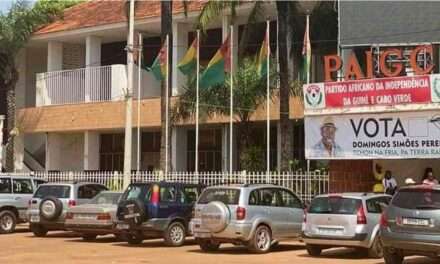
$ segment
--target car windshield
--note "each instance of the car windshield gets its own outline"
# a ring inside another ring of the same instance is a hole
[[[420,188],[418,189],[403,189],[398,192],[395,196],[392,201],[392,205],[402,208],[407,209],[431,210],[440,209],[440,190],[436,190],[427,188]]]
[[[117,204],[121,195],[121,193],[114,193],[108,192],[104,192],[95,196],[90,202],[90,204]]]
[[[198,202],[200,204],[206,204],[213,201],[219,201],[224,203],[225,204],[230,205],[234,205],[238,204],[240,195],[240,190],[236,189],[228,189],[224,188],[226,189],[206,189],[202,194]]]
[[[70,186],[60,185],[40,185],[34,196],[36,198],[41,198],[49,196],[53,196],[57,198],[69,198],[70,194]]]
[[[350,198],[336,197],[319,197],[312,200],[310,207],[308,211],[309,213],[318,214],[356,214],[357,210],[361,205],[361,200],[357,199]]]
[[[122,196],[121,200],[126,200],[139,199],[142,193],[145,194],[147,189],[149,188],[149,185],[147,185],[141,184],[143,185],[138,184],[134,184],[129,186]]]

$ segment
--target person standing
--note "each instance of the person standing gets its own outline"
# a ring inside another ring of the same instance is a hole
[[[384,191],[386,194],[393,195],[397,189],[397,182],[393,176],[390,170],[388,170],[385,172],[385,176],[382,182],[384,189]]]
[[[428,167],[428,168],[425,169],[425,173],[423,179],[423,184],[430,185],[437,185],[439,184],[438,180],[434,177],[433,173],[433,169]]]

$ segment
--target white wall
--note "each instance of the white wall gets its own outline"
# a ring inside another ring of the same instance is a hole
[[[76,171],[84,169],[84,133],[47,133],[46,142],[46,170],[61,170],[65,171],[70,170],[74,170]]]
[[[38,73],[47,72],[47,48],[27,48],[26,65],[26,107],[31,107],[35,106],[36,102],[36,74]]]

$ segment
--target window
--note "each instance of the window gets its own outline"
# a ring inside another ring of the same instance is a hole
[[[334,197],[321,197],[313,199],[309,209],[309,213],[314,214],[344,214],[346,215],[355,214],[362,203],[362,201],[358,199],[346,198],[336,196]]]
[[[3,194],[7,193],[11,193],[11,182],[10,178],[0,178],[0,193],[4,193]]]
[[[175,202],[176,200],[176,191],[175,187],[169,186],[164,186],[160,188],[160,202]]]
[[[426,188],[421,188],[419,189],[403,189],[398,192],[393,198],[392,203],[394,206],[406,209],[429,210],[436,210],[440,209],[440,191],[438,190]]]
[[[286,190],[280,189],[279,188],[278,192],[280,196],[279,198],[281,199],[281,204],[278,206],[293,208],[303,208],[302,202],[295,196],[290,192]]]
[[[70,188],[69,186],[59,185],[41,185],[36,192],[34,196],[36,198],[43,198],[49,196],[53,196],[57,198],[69,198],[70,196]]]
[[[101,134],[100,139],[100,170],[109,171],[122,171],[123,169],[124,142],[124,134]]]
[[[250,193],[249,200],[249,205],[266,206],[278,206],[280,203],[281,198],[280,198],[278,193],[277,195],[276,189],[261,189],[255,190]]]
[[[137,184],[132,184],[134,185],[130,185],[124,193],[121,199],[122,200],[126,200],[139,199],[142,193],[145,193],[147,188],[149,188],[149,185]]]
[[[93,198],[99,193],[103,190],[105,190],[106,189],[101,186],[95,185],[83,185],[78,188],[78,199],[91,199]]]
[[[218,201],[222,202],[227,205],[237,205],[239,201],[240,195],[240,190],[238,189],[234,189],[222,188],[220,189],[217,188],[213,189],[206,189],[202,194],[200,198],[198,203],[203,204],[207,204],[210,202],[214,201]]]
[[[32,183],[30,179],[13,179],[13,193],[22,194],[32,194],[33,192]]]
[[[105,192],[97,195],[96,195],[90,203],[91,204],[118,204],[119,199],[121,195],[121,193],[113,193]]]
[[[259,205],[260,200],[259,197],[259,192],[258,190],[254,190],[250,193],[249,200],[248,204],[251,205]]]
[[[198,188],[196,187],[184,187],[182,192],[181,195],[181,203],[186,203],[190,204],[196,202],[196,201],[198,197]]]
[[[376,198],[370,199],[366,201],[367,211],[370,213],[374,213],[378,214],[382,213],[382,208],[381,204],[385,204],[388,205],[390,200],[390,198],[388,197],[379,197],[381,198]]]

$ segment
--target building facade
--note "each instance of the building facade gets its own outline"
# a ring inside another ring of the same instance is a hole
[[[66,10],[63,18],[38,30],[17,60],[20,71],[20,79],[17,88],[17,100],[18,104],[17,123],[20,133],[16,145],[16,170],[75,171],[118,171],[123,169],[125,112],[124,103],[124,92],[126,88],[126,42],[128,29],[125,16],[124,1],[90,1],[75,6]],[[137,147],[140,147],[140,170],[159,170],[160,134],[160,83],[147,71],[141,69],[142,81],[138,86],[138,69],[135,65],[134,77],[133,140],[132,169],[137,167]],[[229,117],[216,115],[200,122],[199,169],[203,171],[220,171],[229,169]],[[187,17],[183,12],[182,2],[174,2],[173,7],[172,102],[183,92],[186,78],[177,68],[177,64],[183,57],[195,36],[196,20],[204,2],[189,2]],[[160,49],[160,2],[140,1],[136,6],[135,32],[143,35],[143,56],[146,65],[150,66]],[[194,171],[195,143],[195,127],[193,121],[182,121],[172,125],[171,156],[171,166],[174,171]],[[206,65],[229,33],[232,18],[226,11],[223,16],[213,20],[200,47],[201,64]],[[301,99],[292,96],[290,100],[290,117],[294,126],[295,143],[293,151],[295,159],[304,160],[304,132],[302,118],[303,114]],[[270,141],[271,169],[278,169],[280,156],[279,109],[278,99],[271,103],[271,126]],[[232,51],[236,58],[240,37],[253,5],[249,3],[238,7],[237,16],[233,23],[235,41]],[[265,154],[266,109],[259,107],[252,116],[255,144],[261,144]],[[276,52],[277,28],[275,3],[266,3],[264,7],[264,17],[271,21],[273,52]],[[264,36],[265,21],[260,22],[262,30],[258,30],[245,52],[251,55],[256,54]],[[233,157],[234,169],[239,171],[237,137],[233,135]],[[139,143],[136,136],[138,99],[140,102],[140,120],[141,134]],[[137,90],[140,86],[139,98]]]

